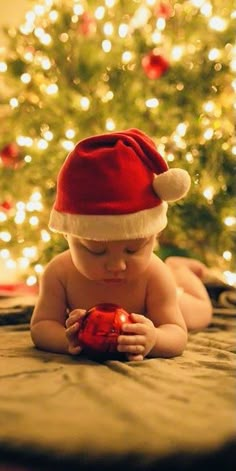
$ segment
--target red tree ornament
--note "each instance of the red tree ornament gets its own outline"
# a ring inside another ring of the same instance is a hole
[[[153,51],[143,57],[142,60],[142,66],[145,73],[149,79],[157,79],[161,77],[162,75],[166,73],[169,68],[169,63],[164,57],[159,54],[155,54]]]
[[[79,31],[82,35],[87,36],[89,36],[95,33],[97,28],[97,26],[95,18],[90,14],[86,12],[80,17],[79,30]]]
[[[12,209],[13,206],[11,202],[6,200],[7,201],[0,202],[0,209],[1,209],[7,212],[8,211],[11,209]]]
[[[128,313],[121,307],[115,304],[109,303],[102,303],[104,304],[99,304],[91,308],[86,312],[85,316],[80,319],[80,328],[78,334],[79,345],[81,346],[86,353],[93,354],[120,354],[117,351],[117,339],[122,331],[122,327],[124,323],[132,323],[131,315]]]
[[[19,148],[16,143],[9,143],[11,144],[7,144],[0,152],[0,158],[3,164],[3,166],[11,168],[16,168],[19,164],[19,159],[20,155]]]
[[[170,3],[166,2],[159,2],[156,7],[155,9],[155,13],[158,18],[161,18],[159,17],[166,19],[170,18],[173,12],[173,9]]]

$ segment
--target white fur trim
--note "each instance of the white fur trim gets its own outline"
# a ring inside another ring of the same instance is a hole
[[[157,234],[165,228],[167,224],[167,210],[168,206],[166,202],[162,202],[159,206],[149,209],[130,214],[114,215],[82,215],[63,213],[59,212],[53,208],[50,216],[49,227],[53,232],[67,233],[91,240],[122,240],[142,238]]]
[[[153,183],[154,190],[161,200],[168,201],[176,201],[185,196],[188,191],[190,187],[191,181],[190,177],[187,171],[179,168],[168,169],[167,171],[155,176]]]

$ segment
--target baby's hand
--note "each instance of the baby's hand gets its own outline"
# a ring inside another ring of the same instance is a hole
[[[124,324],[122,328],[124,335],[122,333],[118,338],[118,345],[117,349],[119,352],[123,352],[127,354],[128,360],[133,360],[138,361],[143,360],[146,355],[151,351],[155,344],[156,340],[156,329],[152,321],[144,316],[139,314],[132,313],[131,316],[134,323],[130,324]]]
[[[80,309],[74,309],[76,310],[71,311],[66,321],[66,336],[69,344],[68,348],[68,352],[72,355],[76,355],[80,353],[81,353],[82,349],[79,345],[78,340],[78,333],[80,325],[79,321],[81,317],[85,316],[86,310]]]

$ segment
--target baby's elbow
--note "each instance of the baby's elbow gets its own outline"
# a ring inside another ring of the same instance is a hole
[[[38,330],[37,323],[34,323],[31,319],[30,327],[30,331],[31,339],[33,343],[36,347],[39,347],[38,338]]]
[[[37,321],[31,320],[30,327],[30,331],[31,339],[33,343],[37,348],[41,349],[43,345],[42,339],[43,335],[42,322],[44,321]]]
[[[188,339],[188,334],[187,329],[183,328],[181,328],[181,332],[178,338],[178,340],[176,340],[175,347],[174,355],[172,356],[181,356],[183,353],[187,345]]]

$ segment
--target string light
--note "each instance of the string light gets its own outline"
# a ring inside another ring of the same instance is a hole
[[[107,36],[111,36],[113,34],[114,30],[113,24],[110,22],[106,22],[104,25],[103,30],[105,35]]]
[[[58,88],[57,84],[53,83],[55,84],[51,84],[47,86],[45,90],[48,95],[54,95],[58,93]]]
[[[232,254],[229,250],[225,250],[227,251],[224,251],[222,255],[223,257],[226,261],[230,261],[232,258]]]
[[[6,72],[8,68],[6,62],[2,61],[0,61],[0,71],[1,73],[5,73]]]
[[[90,102],[89,98],[84,96],[85,97],[81,97],[80,101],[80,105],[82,110],[86,111],[88,110],[90,106]]]
[[[121,38],[125,38],[128,34],[129,30],[129,26],[126,24],[125,23],[121,23],[119,26],[118,31],[118,33]]]
[[[19,102],[17,98],[11,98],[9,102],[10,105],[12,109],[14,109],[18,107],[19,106]]]
[[[32,286],[36,284],[37,282],[37,277],[32,275],[30,276],[26,279],[26,283],[28,286]]]
[[[214,134],[214,130],[212,128],[208,128],[208,130],[207,128],[203,134],[205,140],[211,140]]]
[[[25,136],[19,135],[21,136],[17,136],[16,141],[19,146],[26,147],[31,147],[33,144],[33,140],[29,136]]]
[[[54,23],[58,20],[59,15],[57,11],[56,10],[52,10],[51,12],[50,10],[49,17],[51,22]]]
[[[236,286],[236,274],[230,271],[226,270],[225,272],[224,270],[224,274],[226,282],[231,286]]]
[[[17,210],[14,220],[17,225],[18,223],[18,225],[23,223],[25,219],[26,216],[25,211],[21,210],[19,210],[18,212]]]
[[[101,97],[102,102],[105,103],[106,103],[112,100],[114,96],[114,94],[110,89],[106,94]]]
[[[41,64],[43,69],[46,70],[50,70],[50,69],[52,65],[50,60],[46,57],[42,58]]]
[[[20,80],[25,84],[26,84],[30,83],[32,78],[30,74],[29,73],[25,73],[21,75]]]
[[[223,32],[227,27],[227,23],[223,18],[216,16],[210,18],[209,23],[210,28],[219,32]]]
[[[49,232],[44,229],[42,230],[41,231],[41,240],[46,243],[50,241],[51,240],[51,236],[50,236]]]
[[[131,23],[132,27],[136,28],[140,28],[145,26],[147,23],[151,15],[151,13],[150,9],[145,6],[140,6],[135,12],[135,13],[131,21]]]
[[[219,50],[220,49],[214,48],[213,48],[209,51],[208,56],[209,60],[213,61],[221,59],[220,58],[221,54]]]
[[[76,4],[73,6],[73,10],[75,14],[76,15],[81,16],[84,12],[84,8],[82,4]]]
[[[209,17],[212,15],[212,5],[208,2],[206,2],[201,6],[200,11],[204,16]]]
[[[105,5],[109,8],[111,8],[115,5],[116,1],[117,0],[105,0]]]
[[[103,40],[102,43],[102,48],[105,53],[106,53],[110,52],[112,48],[112,44],[110,40]]]
[[[175,159],[175,157],[173,153],[168,153],[167,156],[167,161],[169,162],[173,162]]]
[[[31,226],[37,226],[39,223],[39,218],[37,216],[33,216],[29,218],[29,222]]]
[[[231,227],[235,225],[236,223],[236,217],[231,216],[227,216],[229,217],[224,218],[224,224],[229,227]]]
[[[152,34],[152,40],[154,44],[160,44],[162,42],[162,38],[163,36],[161,32],[157,30],[155,30]]]
[[[122,61],[124,64],[128,64],[133,58],[133,56],[132,52],[129,51],[125,51],[122,55]]]
[[[20,269],[23,270],[27,269],[29,267],[30,263],[28,258],[25,257],[21,257],[17,259],[17,263]]]
[[[162,31],[164,30],[166,26],[166,22],[164,18],[160,17],[162,18],[158,18],[158,20],[156,22],[156,26],[157,30]]]
[[[1,258],[6,259],[10,257],[10,253],[8,249],[2,249],[0,252],[0,254]]]
[[[43,266],[40,264],[36,264],[34,268],[35,272],[38,274],[42,274],[44,270]]]
[[[208,187],[204,189],[203,194],[203,196],[209,201],[207,202],[212,202],[215,192],[214,188],[212,186],[208,186]]]
[[[9,242],[12,238],[11,234],[7,231],[1,231],[0,234],[0,240],[2,240],[4,242]]]
[[[0,212],[0,222],[5,222],[7,219],[6,214],[1,211]]]
[[[67,131],[66,129],[65,136],[69,139],[73,139],[75,136],[75,130],[73,129],[68,129]]]
[[[151,98],[147,100],[146,101],[145,103],[148,108],[154,108],[158,107],[159,103],[159,100],[156,98]]]
[[[48,141],[52,141],[54,136],[52,132],[48,130],[44,132],[43,135],[44,139],[46,139]]]
[[[106,126],[106,130],[110,131],[114,131],[116,126],[115,127],[115,123],[113,119],[112,118],[108,118],[106,121],[105,128]]]
[[[43,150],[47,149],[48,145],[48,142],[44,139],[39,139],[37,143],[37,145],[38,149]]]
[[[68,140],[63,140],[62,142],[62,146],[67,152],[71,152],[69,151],[73,150],[74,147],[74,143],[72,141]]]
[[[103,6],[99,6],[95,11],[94,15],[97,20],[102,20],[104,18],[105,12],[105,8]]]
[[[180,46],[175,46],[173,47],[171,52],[171,56],[174,61],[178,61],[182,58],[184,51],[184,47],[179,45]]]

